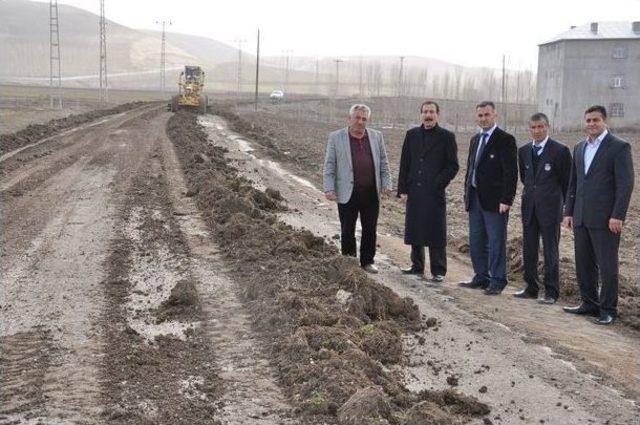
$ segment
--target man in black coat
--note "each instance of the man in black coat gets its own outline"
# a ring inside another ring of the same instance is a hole
[[[530,118],[529,127],[533,141],[522,146],[518,152],[520,179],[524,186],[521,205],[523,232],[524,279],[527,287],[513,295],[518,298],[537,298],[539,289],[538,264],[539,241],[542,236],[544,259],[544,273],[543,282],[546,295],[538,301],[543,304],[554,304],[559,296],[559,252],[560,226],[563,214],[562,210],[568,187],[571,169],[571,154],[568,147],[549,138],[549,121],[544,113],[536,113]]]
[[[469,214],[469,230],[470,252],[474,273],[472,280],[459,283],[464,287],[485,289],[485,295],[499,295],[507,284],[506,261],[506,249],[508,214],[515,196],[518,176],[517,167],[517,146],[513,136],[498,127],[496,123],[497,115],[494,102],[484,101],[476,106],[476,120],[482,131],[471,138],[465,181],[465,207]]]
[[[634,174],[630,144],[612,134],[607,130],[606,109],[602,106],[595,105],[585,111],[585,122],[587,138],[575,146],[571,177],[565,209],[564,225],[574,230],[576,274],[582,301],[580,306],[563,308],[568,313],[599,316],[595,323],[608,326],[613,323],[617,315],[618,287],[618,255],[620,236],[628,208],[634,184]],[[601,287],[598,295],[598,276],[601,281]]]
[[[411,129],[406,133],[401,156],[398,186],[398,195],[402,202],[406,202],[405,229],[404,243],[411,245],[411,268],[402,272],[406,274],[423,275],[425,266],[425,247],[429,247],[431,281],[435,283],[443,282],[447,270],[446,245],[447,234],[446,225],[446,204],[445,189],[458,172],[457,147],[454,134],[438,125],[439,104],[432,101],[424,101],[420,107],[422,125]]]

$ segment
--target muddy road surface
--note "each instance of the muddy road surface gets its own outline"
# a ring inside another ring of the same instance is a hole
[[[139,104],[122,113],[111,114],[58,131],[43,129],[44,137],[5,151],[0,159],[0,424],[433,424],[639,424],[640,364],[637,333],[595,327],[587,322],[563,316],[558,307],[546,309],[502,297],[486,300],[473,291],[458,290],[452,283],[470,272],[463,258],[451,258],[448,283],[435,287],[399,274],[398,265],[405,265],[409,252],[389,228],[380,227],[379,275],[371,279],[352,261],[339,256],[334,246],[339,227],[335,206],[326,203],[314,183],[286,170],[286,165],[264,155],[252,140],[230,130],[221,117],[166,113],[158,104]]]
[[[274,373],[218,255],[219,248],[209,238],[188,201],[179,167],[164,128],[170,115],[157,105],[142,105],[127,112],[104,117],[5,156],[1,163],[0,204],[2,219],[0,282],[0,424],[272,424],[291,423],[289,408],[274,378]]]
[[[640,340],[637,333],[628,329],[612,329],[595,326],[589,321],[562,314],[560,306],[546,307],[513,299],[506,295],[489,299],[476,291],[459,289],[454,283],[471,275],[470,265],[461,257],[451,257],[447,282],[433,287],[418,279],[404,277],[399,272],[399,266],[407,267],[409,251],[402,241],[383,226],[379,230],[379,252],[376,258],[382,272],[375,279],[403,296],[411,296],[425,316],[437,318],[437,325],[406,337],[404,341],[408,364],[400,369],[409,388],[414,390],[455,387],[494,407],[489,418],[495,423],[541,423],[564,424],[609,423],[636,425],[640,423],[640,353],[637,348]],[[228,157],[237,168],[258,187],[278,189],[287,202],[290,211],[280,214],[281,219],[295,227],[308,229],[329,241],[338,242],[339,224],[335,207],[327,202],[315,184],[288,170],[286,165],[264,155],[260,144],[231,130],[228,123],[219,117],[208,116],[199,118],[211,140],[229,150]]]

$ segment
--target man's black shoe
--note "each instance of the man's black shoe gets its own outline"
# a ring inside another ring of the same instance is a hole
[[[538,300],[538,303],[541,304],[552,305],[556,303],[557,299],[549,296],[545,296],[545,297]]]
[[[406,269],[402,269],[401,272],[406,275],[423,275],[424,273],[424,271],[416,269],[412,268]]]
[[[489,287],[490,288],[485,289],[484,292],[485,295],[499,295],[502,293],[502,289]]]
[[[489,287],[488,283],[478,283],[471,281],[463,281],[458,283],[458,286],[473,289],[485,289]]]
[[[517,292],[513,294],[513,297],[517,298],[526,299],[533,299],[537,298],[537,294],[533,294],[529,292],[525,289]]]
[[[588,315],[597,317],[599,315],[597,311],[595,309],[591,309],[583,305],[579,305],[581,306],[571,307],[566,306],[562,309],[566,312],[571,314],[582,315]]]
[[[593,322],[599,325],[609,325],[613,324],[615,320],[614,316],[607,314],[603,314],[597,319]]]

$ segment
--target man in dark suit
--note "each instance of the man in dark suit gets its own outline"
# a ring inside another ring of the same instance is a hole
[[[613,323],[617,314],[618,288],[618,254],[620,237],[634,185],[634,175],[630,144],[611,134],[607,128],[607,116],[605,107],[596,105],[587,109],[585,113],[585,122],[587,138],[575,146],[572,172],[565,209],[564,225],[574,231],[576,273],[582,301],[579,306],[563,308],[568,313],[600,317],[594,322],[605,326]],[[598,295],[598,276],[601,281],[601,287]]]
[[[470,253],[474,272],[474,277],[470,281],[460,282],[461,286],[472,288],[484,288],[487,295],[499,295],[507,284],[506,263],[506,237],[509,210],[515,197],[518,176],[517,169],[517,149],[515,139],[512,135],[499,128],[496,123],[497,115],[494,102],[484,101],[476,106],[476,120],[482,131],[471,138],[465,181],[465,207],[469,214]]]
[[[537,298],[539,289],[538,266],[539,241],[542,236],[544,257],[544,275],[543,280],[545,295],[539,302],[545,304],[554,304],[559,296],[559,250],[560,226],[563,214],[562,210],[569,182],[571,169],[571,154],[568,147],[549,138],[549,121],[544,113],[536,113],[530,118],[529,127],[533,141],[522,146],[518,152],[518,158],[520,178],[524,186],[521,205],[523,232],[524,279],[527,287],[513,295],[518,298]]]
[[[445,189],[458,172],[457,146],[454,134],[438,125],[439,105],[435,102],[429,100],[422,103],[420,110],[422,125],[411,129],[406,133],[401,156],[398,186],[398,195],[401,201],[406,203],[405,228],[404,242],[411,246],[411,268],[402,271],[406,274],[422,275],[425,267],[425,247],[429,247],[431,282],[438,283],[443,282],[447,269],[446,246],[447,241],[446,220],[446,204]]]

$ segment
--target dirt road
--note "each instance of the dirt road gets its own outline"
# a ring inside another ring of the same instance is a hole
[[[406,340],[405,347],[409,355],[409,367],[402,371],[410,388],[417,390],[428,388],[445,388],[453,381],[466,392],[497,408],[492,414],[498,423],[541,423],[566,424],[603,423],[638,424],[640,413],[636,402],[640,397],[640,355],[637,349],[638,337],[635,333],[620,333],[561,313],[559,305],[549,308],[512,299],[507,296],[488,298],[470,290],[459,290],[453,283],[470,275],[470,267],[463,259],[451,258],[447,283],[441,286],[428,286],[416,279],[400,276],[397,265],[406,265],[410,253],[399,238],[386,234],[383,227],[378,258],[381,269],[378,281],[390,287],[403,296],[411,296],[426,316],[438,317],[438,331],[430,330]],[[335,208],[324,200],[321,192],[310,182],[289,172],[275,161],[260,157],[259,149],[243,136],[230,131],[224,119],[208,116],[200,119],[214,142],[229,149],[232,163],[259,187],[271,187],[281,191],[293,213],[281,214],[281,218],[293,226],[307,228],[333,242],[340,231]]]
[[[0,212],[2,219],[0,266],[0,424],[272,424],[309,423],[298,415],[290,388],[282,388],[282,365],[275,366],[269,344],[241,290],[247,288],[240,274],[211,233],[211,226],[184,180],[181,157],[165,133],[170,114],[151,104],[87,123],[0,158]],[[502,297],[488,300],[471,291],[461,291],[449,284],[436,288],[398,274],[397,265],[405,262],[409,254],[399,239],[381,231],[378,282],[415,301],[424,318],[436,319],[403,336],[405,362],[384,364],[370,359],[363,351],[375,351],[371,344],[361,349],[350,340],[345,353],[363,364],[374,381],[400,375],[412,391],[457,388],[493,407],[490,416],[467,416],[470,423],[637,424],[640,366],[636,334],[624,334],[563,316],[558,308],[546,309]],[[333,240],[339,226],[333,206],[325,203],[315,185],[254,152],[251,141],[229,131],[223,119],[209,115],[200,118],[212,144],[229,149],[228,159],[260,188],[276,188],[287,201],[290,210],[278,216],[287,223]],[[302,367],[343,380],[336,353],[321,347],[308,358],[305,341],[300,342],[300,364],[289,364],[291,377]],[[303,388],[315,396],[295,402],[316,409],[324,408],[322,394],[309,387],[309,374],[306,382],[293,382],[294,388]],[[449,282],[469,274],[467,263],[452,258]],[[329,347],[343,336],[337,333],[325,342],[310,323],[308,341]],[[313,309],[315,301],[297,298],[285,291],[281,301]],[[272,241],[294,253],[304,249],[296,240]],[[336,405],[322,412],[323,423],[336,423]],[[193,159],[205,172],[211,158],[199,156]],[[388,324],[373,321],[358,328],[359,332]],[[257,275],[264,272],[247,262],[241,266]],[[340,317],[348,317],[329,310],[325,318]],[[222,231],[233,231],[233,221],[222,227]],[[317,245],[312,235],[305,235],[308,244]]]
[[[0,205],[3,220],[0,278],[0,424],[54,423],[58,424],[141,423],[192,424],[196,423],[269,424],[287,423],[288,406],[276,386],[272,369],[256,341],[248,319],[216,254],[219,249],[204,234],[202,223],[187,214],[194,208],[182,194],[186,192],[165,127],[169,115],[156,106],[148,105],[74,129],[3,158]]]

